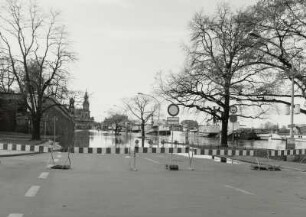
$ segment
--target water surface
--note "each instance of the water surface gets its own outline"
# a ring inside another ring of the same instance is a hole
[[[135,133],[123,132],[119,135],[115,135],[114,133],[109,131],[104,131],[90,130],[88,131],[76,131],[75,136],[75,141],[74,143],[76,147],[127,147],[134,146],[137,139],[141,144],[140,133]],[[214,138],[200,137],[195,133],[189,133],[188,135],[184,132],[174,131],[173,135],[167,136],[159,136],[161,137],[147,135],[145,142],[145,147],[149,147],[153,145],[161,147],[163,140],[166,144],[164,146],[168,147],[173,145],[166,143],[184,143],[187,141],[191,144],[198,146],[208,145],[215,146],[219,146],[219,139]],[[235,141],[229,140],[228,142],[229,146],[234,147],[256,148],[267,149],[272,149],[281,150],[285,149],[286,142],[281,140],[241,140]],[[296,148],[299,149],[306,148],[306,141],[304,142],[296,142]]]

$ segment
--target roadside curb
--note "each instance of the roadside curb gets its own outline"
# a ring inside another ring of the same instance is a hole
[[[45,152],[33,152],[19,153],[21,152],[17,153],[5,154],[0,154],[0,157],[13,157],[20,156],[33,155],[42,154]]]
[[[297,168],[284,165],[277,164],[277,162],[274,163],[276,164],[264,163],[266,162],[261,162],[260,164],[265,166],[269,166],[273,167],[277,166],[282,169],[294,170],[296,171],[305,172],[306,170],[306,163],[305,165],[305,169]],[[245,159],[241,159],[231,158],[233,160],[239,161],[241,162],[248,163],[252,165],[257,164],[255,161]]]

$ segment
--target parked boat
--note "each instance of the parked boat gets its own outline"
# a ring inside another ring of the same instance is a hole
[[[269,140],[280,140],[285,141],[286,140],[286,136],[284,136],[277,134],[273,133],[275,134],[271,134],[271,138],[270,136]]]
[[[255,133],[253,129],[249,128],[242,128],[238,129],[234,131],[230,131],[228,135],[228,137],[236,139],[245,140],[255,140],[259,139],[258,135]]]
[[[271,133],[260,133],[262,134],[257,134],[257,135],[260,141],[261,140],[269,140],[272,135]]]
[[[160,126],[159,127],[155,127],[147,130],[146,133],[147,134],[152,135],[167,136],[171,134],[171,132],[169,128],[170,127]]]

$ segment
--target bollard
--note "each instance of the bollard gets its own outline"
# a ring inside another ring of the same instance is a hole
[[[163,148],[165,143],[165,142],[164,138],[161,142],[162,146]]]
[[[135,145],[133,155],[133,166],[131,168],[132,171],[137,171],[136,164],[136,153],[138,150],[138,148],[139,140],[135,140]]]
[[[189,170],[193,170],[192,171],[194,170],[193,166],[192,162],[193,164],[193,160],[194,152],[193,148],[190,149],[190,146],[189,149],[189,150],[191,150],[191,156],[190,155],[190,151],[189,151],[188,150],[189,162]]]
[[[132,170],[135,171],[137,171],[136,164],[136,151],[134,148],[133,159],[133,166]]]
[[[174,142],[175,147],[177,148],[178,142],[176,139]]]

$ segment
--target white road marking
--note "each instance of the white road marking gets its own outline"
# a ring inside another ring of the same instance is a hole
[[[49,173],[50,172],[42,172],[38,178],[41,179],[46,179],[48,177]]]
[[[160,162],[153,160],[152,159],[143,157],[143,159],[150,161],[157,164],[162,164]]]
[[[230,188],[243,193],[245,194],[252,195],[256,195],[252,193],[242,189],[238,188],[228,185],[224,185],[224,187]]]
[[[12,213],[7,216],[9,217],[23,217],[23,214],[17,213]]]
[[[40,186],[39,186],[33,185],[35,186],[31,186],[27,192],[26,191],[25,197],[35,197],[38,192],[40,188]]]

